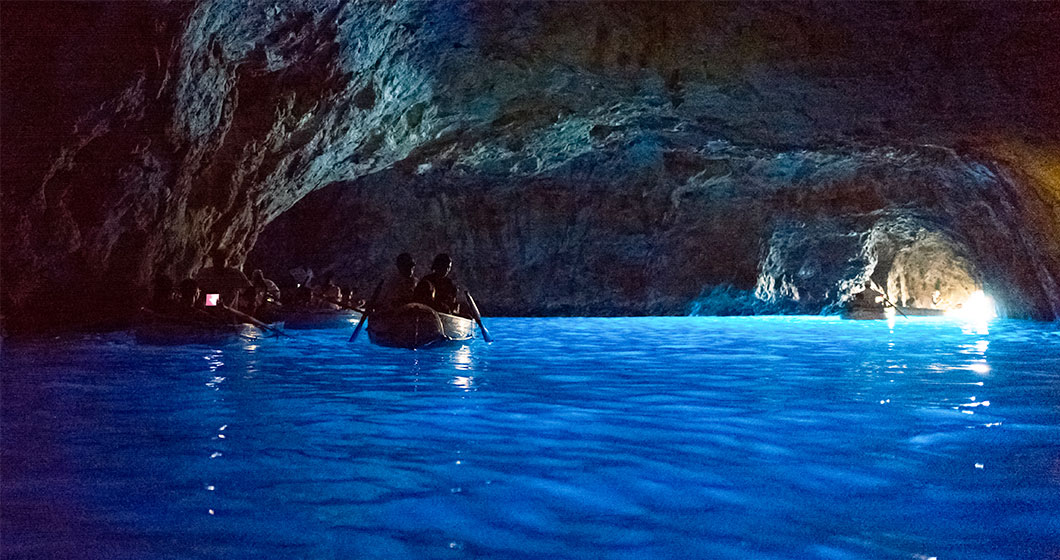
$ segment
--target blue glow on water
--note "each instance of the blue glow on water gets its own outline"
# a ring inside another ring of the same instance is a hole
[[[899,319],[892,323],[814,318],[639,318],[631,319],[489,319],[496,343],[413,352],[346,343],[349,331],[300,331],[292,338],[216,347],[139,347],[125,334],[5,344],[2,357],[2,549],[5,557],[78,558],[1051,558],[1060,552],[1060,339],[1054,325],[1013,321],[971,326],[947,319]]]

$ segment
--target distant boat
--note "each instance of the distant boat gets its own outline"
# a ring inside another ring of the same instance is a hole
[[[896,312],[896,307],[886,306],[875,306],[849,305],[842,311],[840,316],[844,319],[863,320],[880,320],[892,318],[899,314],[903,314],[907,316],[943,316],[946,312],[940,309],[905,307],[898,307]]]
[[[906,315],[909,316],[941,316],[945,315],[946,311],[941,309],[906,307],[899,307],[898,309]]]
[[[136,341],[141,344],[156,345],[213,344],[224,344],[244,340],[254,340],[268,337],[274,334],[266,329],[247,323],[225,323],[220,321],[200,320],[192,318],[161,314],[145,310],[134,327],[133,331]],[[283,322],[267,324],[272,329],[282,330]]]
[[[425,305],[413,303],[408,304],[393,311],[372,314],[367,321],[367,332],[372,343],[381,346],[413,349],[469,340],[473,338],[474,320],[439,312]]]
[[[282,316],[286,329],[327,329],[348,328],[354,326],[361,319],[362,313],[353,310],[343,309],[310,309],[288,310],[284,309]]]

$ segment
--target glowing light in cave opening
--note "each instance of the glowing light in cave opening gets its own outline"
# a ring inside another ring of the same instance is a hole
[[[997,310],[996,305],[993,299],[981,290],[977,290],[971,294],[963,304],[946,312],[947,316],[954,317],[976,322],[983,322],[988,321],[997,317]]]

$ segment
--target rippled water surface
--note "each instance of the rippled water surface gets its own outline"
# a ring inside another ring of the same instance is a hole
[[[299,331],[295,337],[221,346],[140,347],[126,334],[5,343],[2,356],[2,551],[9,558],[1060,558],[1060,336],[1055,325],[1009,321],[973,326],[942,319],[850,322],[820,318],[637,318],[633,319],[494,319],[487,322],[497,342],[415,352],[377,348],[364,339],[347,345],[348,331]]]

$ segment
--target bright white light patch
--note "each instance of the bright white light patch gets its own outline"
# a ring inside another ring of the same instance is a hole
[[[997,317],[997,310],[996,305],[993,299],[985,294],[982,290],[977,290],[970,295],[960,308],[954,309],[946,312],[947,315],[971,321],[981,322],[990,320]]]
[[[459,387],[465,389],[470,389],[473,384],[473,378],[469,376],[456,376],[451,382],[454,386]]]

